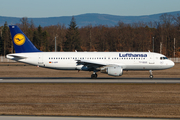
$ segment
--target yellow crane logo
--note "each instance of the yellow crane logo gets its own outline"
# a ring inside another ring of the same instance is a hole
[[[23,45],[25,42],[25,36],[22,34],[19,33],[15,35],[13,39],[15,44],[19,46]]]

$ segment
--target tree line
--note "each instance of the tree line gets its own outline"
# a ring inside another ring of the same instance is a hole
[[[73,16],[70,22],[69,27],[67,27],[63,24],[59,24],[50,26],[42,27],[41,26],[35,27],[33,21],[28,21],[28,18],[21,18],[19,24],[17,24],[20,28],[37,48],[42,51],[55,51],[55,36],[56,38],[57,51],[76,51],[74,50],[81,51],[132,51],[130,52],[137,51],[152,51],[164,54],[168,57],[174,57],[174,50],[175,52],[175,57],[180,57],[180,17],[178,14],[176,17],[168,14],[164,14],[160,16],[159,21],[154,21],[147,23],[141,22],[130,24],[126,24],[120,20],[115,26],[99,25],[95,26],[89,25],[79,28]],[[0,27],[0,55],[5,55],[14,52],[12,41],[7,23],[6,21],[4,25]]]

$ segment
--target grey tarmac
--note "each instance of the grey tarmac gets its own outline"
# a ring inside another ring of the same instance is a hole
[[[0,120],[178,120],[176,119],[170,119],[154,118],[118,118],[106,117],[108,118],[104,117],[56,117],[58,116],[54,117],[45,116],[41,117],[43,116],[0,116]]]
[[[0,83],[159,83],[163,84],[168,83],[166,84],[175,83],[180,83],[180,78],[152,78],[154,79],[146,78],[101,78],[95,79],[85,78],[69,77],[60,77],[56,78],[50,77],[52,78],[0,78]]]

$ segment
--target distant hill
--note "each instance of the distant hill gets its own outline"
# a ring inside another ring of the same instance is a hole
[[[125,23],[131,24],[132,23],[141,21],[146,22],[155,21],[159,21],[159,17],[164,13],[150,15],[136,16],[120,16],[104,14],[90,13],[86,13],[88,14],[83,14],[75,16],[74,15],[78,27],[82,27],[85,26],[90,25],[90,24],[94,26],[97,25],[104,25],[113,26],[117,25],[119,21],[121,21]],[[41,25],[42,27],[47,26],[61,24],[65,24],[65,25],[67,28],[69,24],[72,17],[73,16],[64,16],[60,17],[56,17],[42,18],[28,18],[29,22],[33,19],[35,26],[37,26]],[[20,23],[20,19],[22,18],[12,17],[6,17],[0,16],[0,26],[3,26],[6,20],[8,23],[9,24],[13,24]],[[175,15],[175,17],[178,13],[180,16],[180,11],[175,11],[177,12],[168,12],[167,14]]]

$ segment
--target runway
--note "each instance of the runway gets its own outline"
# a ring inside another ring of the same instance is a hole
[[[54,116],[56,117],[45,116],[47,117],[43,116],[44,117],[38,116],[0,116],[0,119],[5,120],[167,120],[167,119],[155,118],[118,118],[114,117],[116,118],[110,117],[60,117]],[[178,120],[176,119],[168,119],[169,120]]]
[[[88,78],[66,77],[59,77],[57,78],[0,78],[0,83],[161,83],[165,84],[168,83],[166,84],[174,83],[172,84],[176,83],[180,83],[180,78],[156,78],[152,79],[148,78],[104,78],[92,79]]]

